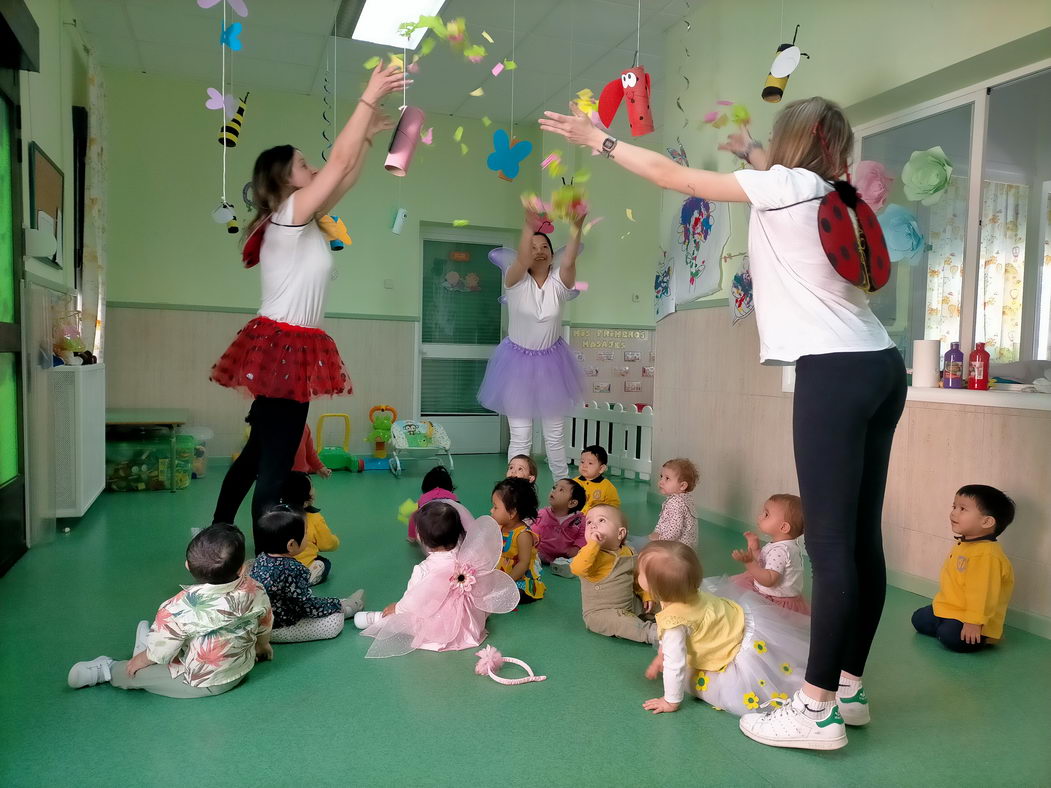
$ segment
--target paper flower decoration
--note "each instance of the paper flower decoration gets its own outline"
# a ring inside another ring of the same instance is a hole
[[[855,169],[854,183],[860,196],[874,212],[879,212],[886,204],[889,193],[889,187],[893,179],[887,172],[884,166],[878,162],[865,160],[858,163]]]
[[[902,171],[902,181],[906,197],[910,200],[919,201],[924,205],[929,206],[939,201],[949,182],[953,167],[939,145],[925,151],[914,151]]]
[[[916,216],[905,208],[896,204],[891,204],[877,217],[884,235],[891,261],[894,262],[911,257],[923,247],[924,240]]]

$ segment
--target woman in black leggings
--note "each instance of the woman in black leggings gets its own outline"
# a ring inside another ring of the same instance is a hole
[[[719,148],[733,152],[755,168],[726,174],[681,167],[659,154],[610,138],[574,108],[574,117],[546,112],[541,127],[596,150],[659,186],[705,200],[751,203],[749,252],[762,363],[797,365],[793,428],[798,481],[806,519],[806,544],[813,568],[812,634],[806,681],[790,702],[771,712],[744,715],[739,723],[746,736],[773,746],[834,750],[847,744],[845,724],[867,724],[870,710],[860,680],[883,607],[886,580],[881,534],[882,507],[893,435],[904,406],[907,382],[901,356],[868,305],[867,296],[837,273],[832,264],[857,256],[857,238],[836,248],[830,242],[831,226],[818,227],[818,205],[845,171],[854,136],[839,106],[817,97],[788,104],[775,119],[769,154],[745,130]],[[686,221],[683,232],[696,232],[695,221]]]
[[[212,521],[233,523],[239,506],[253,483],[257,484],[252,504],[253,524],[278,500],[304,431],[311,399],[351,393],[351,383],[333,340],[320,328],[332,266],[330,245],[318,222],[356,182],[372,135],[392,124],[378,110],[378,101],[407,84],[401,67],[378,65],[354,111],[333,144],[327,163],[318,171],[309,166],[302,153],[289,144],[268,149],[256,159],[252,184],[258,213],[247,227],[243,259],[248,268],[261,262],[262,304],[257,316],[246,325],[212,369],[211,379],[223,386],[242,390],[255,397],[247,419],[251,427],[249,441],[225,477]]]

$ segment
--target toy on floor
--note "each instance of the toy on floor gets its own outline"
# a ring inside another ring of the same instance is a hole
[[[369,412],[369,420],[372,424],[372,431],[365,437],[365,442],[374,442],[373,458],[384,459],[388,456],[386,444],[391,440],[391,427],[398,417],[396,409],[388,405],[378,405],[371,408]]]
[[[393,451],[389,461],[390,470],[396,476],[401,476],[402,462],[409,459],[430,459],[444,455],[441,461],[451,472],[454,466],[451,454],[451,443],[445,429],[439,424],[429,421],[419,421],[403,420],[394,422],[391,431],[391,444]]]
[[[324,423],[326,419],[337,419],[342,421],[344,428],[342,446],[323,446],[317,453],[322,464],[332,470],[347,470],[353,472],[360,472],[366,469],[362,460],[350,453],[351,423],[350,416],[345,413],[327,413],[320,416],[317,425],[316,433],[318,442],[324,444]]]
[[[475,653],[479,660],[474,669],[476,674],[489,677],[499,683],[507,685],[518,685],[526,683],[545,681],[547,677],[543,675],[539,676],[535,675],[529,665],[518,659],[505,657],[493,646],[489,645]],[[527,676],[516,679],[508,679],[498,676],[497,673],[505,663],[515,664],[526,670]]]

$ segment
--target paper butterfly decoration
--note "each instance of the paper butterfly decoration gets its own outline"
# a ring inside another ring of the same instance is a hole
[[[682,166],[689,167],[688,158],[680,139],[677,138],[678,148],[667,147],[667,150],[673,161]]]
[[[243,44],[238,38],[243,28],[242,24],[238,22],[233,22],[224,29],[221,29],[220,44],[225,45],[234,52],[239,51],[243,48]]]
[[[231,94],[225,94],[213,88],[209,87],[207,90],[208,98],[205,103],[206,108],[212,110],[218,110],[222,109],[227,119],[232,118],[237,108],[237,98]]]
[[[622,72],[619,78],[611,81],[603,89],[598,102],[598,111],[600,119],[605,126],[610,126],[622,102],[627,101],[628,118],[632,136],[641,136],[655,131],[650,104],[651,78],[642,66],[636,66]]]
[[[241,17],[247,17],[248,13],[248,9],[244,0],[225,0],[232,10]],[[197,0],[197,5],[203,9],[207,9],[216,6],[224,0]]]
[[[512,141],[506,131],[499,128],[493,135],[494,152],[487,157],[487,165],[490,170],[497,172],[500,178],[509,181],[513,181],[520,171],[520,164],[532,151],[532,143],[527,140],[518,140]]]
[[[517,256],[517,251],[506,247],[499,247],[490,251],[488,255],[489,260],[501,270],[501,283],[508,269],[514,262]],[[552,273],[560,268],[565,259],[566,247],[562,246],[555,252],[552,262]],[[580,293],[588,289],[588,283],[578,280],[575,284],[571,293],[567,296],[567,300],[572,300],[578,297]],[[506,295],[501,295],[498,301],[502,304],[506,304]],[[580,244],[578,254],[584,250],[584,245]]]

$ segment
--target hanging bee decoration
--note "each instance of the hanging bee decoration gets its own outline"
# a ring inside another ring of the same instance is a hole
[[[799,47],[795,44],[800,25],[796,25],[792,43],[783,43],[778,46],[776,56],[772,64],[761,95],[764,100],[770,103],[779,103],[782,99],[790,75],[799,64],[801,57],[811,58],[808,54],[800,52]]]
[[[221,129],[218,136],[218,143],[226,147],[231,148],[236,146],[242,126],[246,109],[246,102],[249,94],[246,92],[245,96],[239,100],[237,110],[227,123]]]

